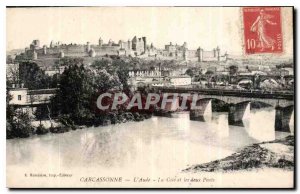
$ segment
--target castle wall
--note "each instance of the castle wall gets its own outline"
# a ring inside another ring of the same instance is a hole
[[[54,53],[48,54],[48,53],[45,55],[41,53],[40,52],[37,56],[38,59],[55,58],[59,58],[59,53]]]
[[[187,49],[186,54],[188,58],[192,58],[197,57],[197,50],[188,50]]]
[[[214,55],[214,51],[203,51],[203,58],[214,58],[215,56]]]
[[[97,56],[112,55],[118,55],[118,50],[121,48],[118,46],[106,46],[106,45],[101,47],[97,46],[92,46],[92,47],[95,51]]]
[[[58,43],[54,45],[51,42],[50,48],[45,45],[43,47],[39,47],[38,43],[33,42],[31,45],[36,46],[31,49],[25,49],[26,57],[31,58],[35,60],[37,59],[56,58],[67,56],[68,57],[93,57],[109,55],[117,55],[146,56],[154,56],[157,54],[171,59],[198,60],[200,54],[198,50],[188,50],[186,42],[182,45],[173,45],[171,42],[169,45],[165,45],[165,49],[160,50],[154,49],[148,49],[151,47],[147,47],[146,37],[139,38],[135,37],[131,40],[125,41],[120,40],[118,43],[114,43],[111,39],[107,44],[103,44],[103,41],[100,37],[99,44],[93,45],[88,42],[85,44],[64,44]],[[222,60],[224,58],[218,55],[219,49],[218,47],[212,51],[205,51],[204,52],[202,48],[201,58],[204,61]],[[153,48],[153,45],[150,46]]]

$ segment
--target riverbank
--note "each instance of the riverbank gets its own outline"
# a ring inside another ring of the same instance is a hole
[[[255,169],[261,169],[265,167],[272,168],[277,168],[289,170],[294,170],[294,136],[291,135],[284,138],[276,140],[266,142],[258,143],[248,146],[233,154],[229,156],[222,159],[198,165],[195,165],[182,171],[185,172],[210,172],[221,171],[225,172],[230,171],[234,171]]]
[[[94,126],[95,127],[124,123],[132,121],[139,122],[152,117],[152,113],[124,112],[111,114],[106,115],[99,119],[96,119],[92,122],[88,122],[81,124],[75,124],[73,120],[66,116],[62,116],[56,119],[51,120],[35,121],[31,121],[30,126],[24,127],[17,130],[10,130],[7,134],[7,139],[20,138],[27,138],[34,135],[44,135],[48,133],[64,133],[73,130],[81,129]]]
[[[152,117],[152,114],[148,113],[128,112],[120,112],[122,113],[117,113],[106,115],[100,119],[96,119],[92,122],[83,123],[82,125],[74,124],[74,121],[69,118],[63,117],[59,119],[60,124],[56,127],[52,126],[48,130],[52,133],[62,133],[67,132],[71,130],[74,130],[81,129],[94,126],[94,127],[111,125],[112,124],[117,124],[124,123],[132,121],[139,122]]]

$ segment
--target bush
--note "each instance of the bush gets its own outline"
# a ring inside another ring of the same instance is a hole
[[[125,116],[125,113],[119,113],[118,116],[117,116],[119,121],[125,123],[127,120]]]
[[[72,129],[69,127],[60,125],[60,126],[55,127],[51,126],[50,128],[50,132],[53,133],[64,133],[69,131],[70,130]]]
[[[36,134],[41,135],[47,134],[49,131],[49,130],[45,128],[41,123],[36,129]]]
[[[122,122],[119,120],[117,115],[116,114],[112,114],[111,113],[110,118],[112,124],[117,124]]]
[[[64,115],[59,118],[59,122],[61,123],[68,128],[71,128],[72,130],[76,130],[76,127],[72,119],[67,115]]]
[[[134,112],[133,114],[135,122],[136,121],[143,121],[144,119],[144,117],[140,114],[138,112]]]
[[[17,122],[19,123],[15,123],[13,128],[14,134],[17,137],[22,138],[26,138],[28,137],[33,133],[34,129],[32,126],[22,122]]]
[[[145,119],[148,119],[152,117],[152,114],[146,113],[144,113],[143,116]]]
[[[14,115],[14,116],[9,119],[7,123],[6,130],[7,133],[6,136],[7,139],[18,137],[20,138],[24,138],[29,137],[32,133],[33,135],[34,128],[32,127],[30,119],[29,114],[20,110],[15,110]]]
[[[13,132],[13,128],[11,124],[8,122],[6,122],[6,139],[11,139],[15,137]]]
[[[134,115],[130,112],[126,112],[125,115],[126,120],[129,121],[133,121],[134,119]]]

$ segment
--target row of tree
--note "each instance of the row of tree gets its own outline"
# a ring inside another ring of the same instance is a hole
[[[52,100],[51,107],[54,115],[67,115],[76,124],[84,124],[88,125],[97,122],[102,122],[109,114],[113,114],[121,110],[117,110],[113,112],[100,112],[97,110],[96,101],[98,96],[102,93],[110,91],[129,91],[127,82],[128,78],[128,70],[129,64],[125,61],[121,59],[113,59],[115,60],[105,59],[94,61],[92,65],[86,67],[80,59],[68,59],[62,63],[65,67],[64,72],[60,75],[57,95]]]
[[[90,124],[94,122],[98,119],[102,120],[106,118],[111,114],[116,114],[119,110],[112,112],[107,112],[99,114],[96,107],[96,101],[99,94],[108,91],[129,91],[127,82],[128,76],[128,68],[130,64],[124,60],[119,58],[115,59],[105,59],[94,61],[91,66],[85,66],[82,58],[68,58],[67,57],[58,60],[55,64],[56,68],[64,67],[63,73],[58,73],[52,76],[48,76],[37,64],[31,61],[26,61],[20,62],[18,72],[15,73],[13,81],[7,83],[8,87],[16,82],[23,83],[25,88],[32,89],[58,88],[57,93],[51,100],[50,108],[52,117],[63,118],[68,118],[68,122],[71,122],[75,124]],[[34,130],[30,123],[29,115],[9,104],[11,97],[7,91],[7,138],[20,137],[28,137],[33,130]],[[35,113],[37,119],[47,118],[48,110],[44,107],[38,107]]]

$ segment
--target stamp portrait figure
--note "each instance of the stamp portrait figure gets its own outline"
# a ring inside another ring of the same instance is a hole
[[[252,25],[250,29],[252,32],[256,32],[257,34],[258,40],[259,42],[258,47],[260,47],[262,52],[265,48],[271,48],[271,50],[275,50],[274,49],[275,40],[270,37],[266,34],[266,25],[277,25],[277,23],[270,20],[273,16],[269,14],[266,14],[263,9],[261,9],[259,15],[255,21]]]

